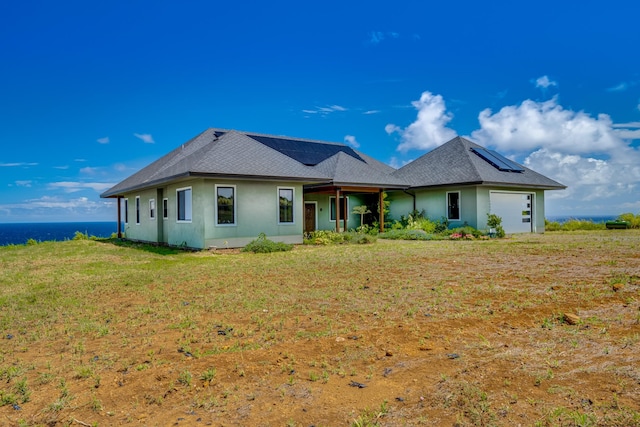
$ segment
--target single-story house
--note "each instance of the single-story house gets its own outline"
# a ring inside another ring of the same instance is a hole
[[[560,184],[497,155],[518,170],[503,171],[487,160],[489,151],[462,138],[455,139],[398,170],[344,144],[220,129],[208,129],[202,133],[103,193],[101,197],[118,199],[118,233],[123,218],[128,239],[195,248],[226,247],[242,247],[262,233],[275,241],[301,243],[305,232],[317,230],[346,230],[360,226],[360,215],[353,214],[353,206],[368,205],[375,214],[385,192],[391,202],[390,214],[397,218],[414,210],[424,209],[429,217],[437,219],[446,216],[452,224],[463,223],[479,228],[486,227],[486,212],[502,213],[506,232],[544,232],[544,189],[566,188]],[[517,209],[519,222],[528,219],[534,224],[527,229],[510,229],[511,217]],[[378,218],[382,230],[385,218]]]

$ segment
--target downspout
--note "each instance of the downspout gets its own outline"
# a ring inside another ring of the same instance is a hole
[[[411,196],[412,196],[413,200],[413,212],[415,212],[417,208],[416,207],[416,195],[408,192],[406,189],[403,189],[403,192]]]

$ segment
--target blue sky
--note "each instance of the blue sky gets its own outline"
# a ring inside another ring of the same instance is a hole
[[[304,2],[110,1],[3,1],[0,12],[0,222],[97,221],[117,219],[114,201],[98,198],[101,192],[209,127],[214,127],[343,142],[396,167],[416,158],[456,135],[466,136],[570,187],[566,190],[546,193],[546,215],[606,215],[640,211],[640,31],[637,24],[640,7],[635,1],[557,1],[515,2],[343,1]]]

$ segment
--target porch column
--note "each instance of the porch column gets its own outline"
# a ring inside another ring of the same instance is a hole
[[[119,195],[117,198],[117,222],[118,220],[117,227],[117,236],[118,238],[122,238],[121,224],[121,198]]]
[[[340,217],[341,219],[340,210],[340,189],[336,188],[335,202],[336,206],[336,232],[339,233],[340,231]]]
[[[384,203],[383,195],[383,191],[384,190],[380,189],[379,194],[379,201],[380,225],[379,223],[380,230],[379,230],[381,233],[384,232],[384,206],[383,201]]]

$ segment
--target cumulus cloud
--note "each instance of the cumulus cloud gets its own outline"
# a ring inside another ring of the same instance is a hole
[[[555,81],[550,80],[548,76],[544,75],[536,79],[535,82],[536,87],[540,87],[545,89],[551,86],[557,86],[557,82]]]
[[[640,149],[636,141],[640,139],[640,122],[614,123],[608,114],[593,115],[563,107],[555,97],[541,102],[526,100],[519,104],[505,106],[495,112],[487,108],[478,114],[479,128],[471,133],[470,139],[484,146],[494,149],[536,171],[568,186],[568,190],[548,192],[546,197],[555,208],[555,214],[615,214],[640,209]],[[403,152],[412,149],[429,150],[446,141],[456,134],[446,126],[453,116],[447,112],[444,101],[441,96],[425,92],[419,101],[412,103],[418,111],[418,118],[405,129],[390,123],[384,128],[388,134],[398,133],[402,139],[397,150]],[[395,167],[404,165],[398,158],[392,158],[389,164]]]
[[[516,152],[532,151],[541,147],[551,147],[558,151],[568,153],[605,153],[620,145],[620,139],[613,130],[613,124],[609,116],[605,114],[600,114],[595,118],[583,112],[576,112],[564,109],[555,98],[542,102],[526,100],[519,105],[503,107],[500,111],[494,113],[489,109],[483,110],[479,115],[480,129],[473,132],[472,137],[480,143],[494,146],[501,150]]]
[[[426,150],[434,148],[455,137],[457,132],[445,126],[453,118],[452,114],[446,111],[446,105],[441,95],[435,95],[428,91],[423,92],[419,100],[412,102],[412,106],[418,111],[416,120],[404,129],[394,124],[386,124],[385,131],[389,134],[397,133],[400,136],[401,142],[396,149],[401,152],[406,152],[412,149]]]
[[[361,146],[360,145],[356,139],[356,137],[352,135],[346,135],[344,138],[344,142],[354,148],[358,148]]]
[[[155,142],[151,134],[144,134],[134,133],[134,136],[140,139],[145,143],[153,144]]]
[[[21,187],[32,187],[32,181],[30,180],[18,180],[16,181],[15,182],[16,186]]]
[[[102,138],[98,138],[97,141],[98,143],[103,144],[108,144],[110,142],[110,138],[108,137],[104,137]]]

